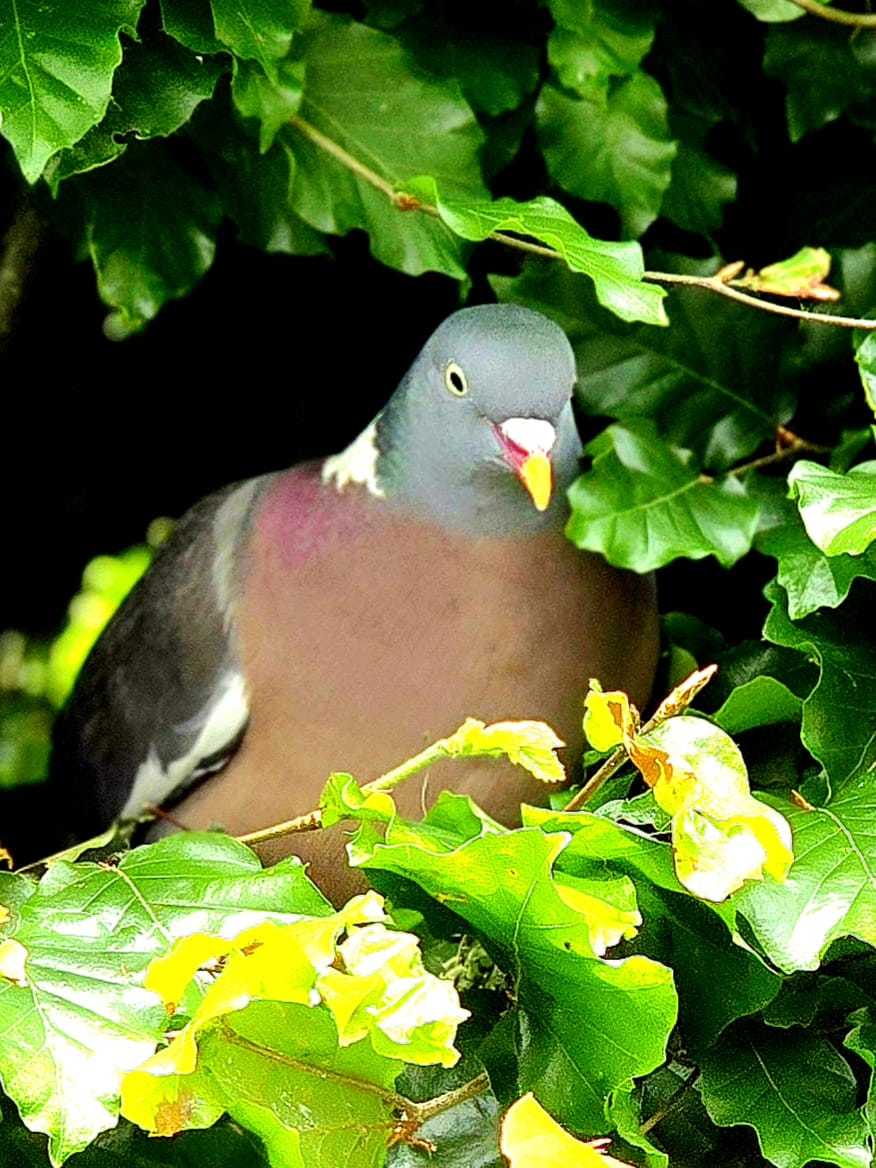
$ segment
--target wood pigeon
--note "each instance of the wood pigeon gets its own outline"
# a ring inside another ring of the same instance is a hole
[[[58,795],[75,836],[85,839],[119,816],[135,816],[149,805],[174,808],[173,816],[190,828],[217,825],[239,834],[312,809],[329,772],[340,769],[368,781],[474,716],[485,721],[537,717],[550,723],[567,743],[571,763],[582,750],[582,700],[589,676],[647,700],[655,666],[658,640],[653,580],[614,570],[600,558],[577,551],[563,536],[566,490],[577,472],[581,448],[571,408],[576,365],[564,332],[541,315],[514,305],[487,305],[454,312],[432,335],[382,412],[344,453],[224,488],[191,508],[95,645],[57,728],[54,763]],[[521,801],[540,799],[538,784],[522,771],[492,761],[444,763],[399,793],[403,811],[415,814],[445,786],[467,792],[497,818],[513,819]],[[337,892],[343,836],[336,829],[282,841],[313,862],[313,875]]]

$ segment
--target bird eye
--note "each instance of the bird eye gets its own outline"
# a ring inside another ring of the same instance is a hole
[[[456,362],[450,361],[445,368],[445,384],[448,390],[456,396],[464,396],[468,391],[468,386],[466,377],[461,367]]]

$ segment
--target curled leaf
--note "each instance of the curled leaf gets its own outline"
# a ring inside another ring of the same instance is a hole
[[[530,1092],[518,1099],[509,1109],[502,1122],[500,1140],[501,1153],[508,1159],[511,1168],[629,1168],[626,1164],[607,1154],[603,1150],[608,1141],[601,1139],[585,1143],[575,1138],[555,1121]]]
[[[584,732],[589,742],[596,750],[607,751],[619,745],[638,729],[638,714],[630,703],[627,695],[621,691],[603,691],[599,682],[595,679],[590,679],[590,687],[585,699]]]
[[[822,248],[804,247],[788,259],[769,265],[757,272],[749,270],[742,276],[729,281],[733,286],[772,295],[800,299],[807,299],[825,302],[834,302],[840,298],[840,292],[823,282],[830,272],[831,258],[828,252]]]
[[[530,720],[500,722],[489,725],[469,717],[460,729],[442,742],[448,757],[505,757],[512,763],[522,767],[540,781],[551,783],[563,782],[566,777],[563,766],[555,752],[565,744],[546,723]]]

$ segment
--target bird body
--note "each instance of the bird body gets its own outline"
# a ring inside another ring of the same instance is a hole
[[[457,313],[437,330],[379,418],[341,455],[227,488],[190,511],[93,650],[58,732],[57,762],[78,836],[99,828],[114,817],[180,799],[173,815],[188,826],[244,832],[311,810],[330,771],[349,771],[366,782],[474,716],[486,721],[537,717],[549,722],[568,743],[570,762],[580,753],[582,698],[590,675],[646,699],[656,659],[656,609],[652,579],[621,572],[574,548],[563,536],[564,496],[581,454],[570,403],[575,372],[568,343],[557,327],[524,309],[493,306]],[[470,793],[495,816],[510,819],[521,801],[540,797],[530,778],[503,765],[471,761],[437,766],[423,784],[399,792],[403,810],[414,814],[445,785]],[[321,837],[284,843],[313,861],[316,875],[337,886],[339,840]]]

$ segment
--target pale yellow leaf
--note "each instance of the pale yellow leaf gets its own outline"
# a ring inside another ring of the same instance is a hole
[[[502,1121],[500,1139],[501,1152],[508,1160],[511,1168],[630,1168],[626,1163],[607,1155],[602,1149],[608,1141],[598,1140],[586,1143],[575,1138],[563,1128],[545,1111],[532,1094],[528,1093],[515,1102],[509,1109]]]

